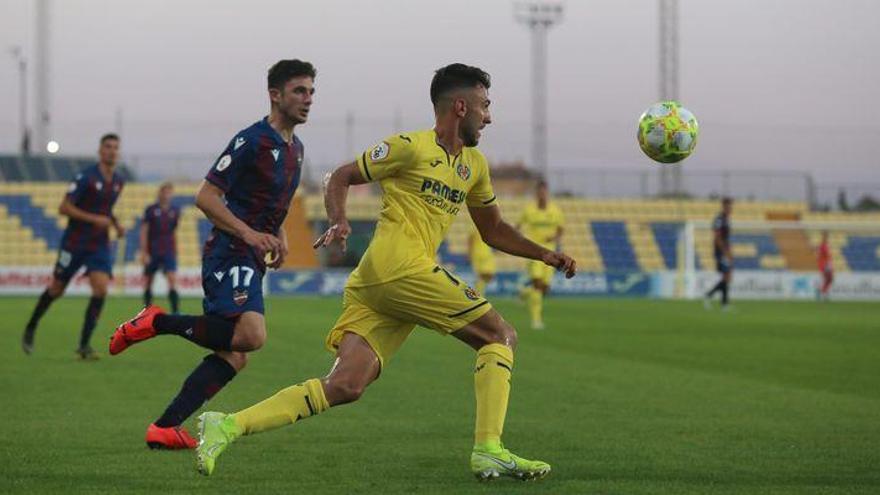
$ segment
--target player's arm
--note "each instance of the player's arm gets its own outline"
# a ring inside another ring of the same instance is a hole
[[[117,238],[122,238],[125,234],[126,230],[124,226],[118,221],[117,217],[111,213],[109,217],[112,225],[115,229],[117,234]]]
[[[726,250],[723,244],[720,228],[713,228],[713,244],[716,249],[721,252],[726,254]]]
[[[270,261],[267,266],[274,269],[279,269],[283,264],[289,251],[289,245],[286,231],[283,226],[279,229],[277,237],[281,243],[281,249],[274,253],[274,257]]]
[[[576,272],[576,261],[565,254],[551,251],[527,239],[513,226],[502,219],[499,207],[495,204],[483,207],[469,207],[469,212],[484,242],[494,248],[509,254],[516,256],[539,260],[564,272],[567,278],[573,277]]]
[[[725,243],[722,237],[720,228],[714,228],[713,231],[713,242],[714,246],[718,249],[729,262],[732,262],[732,255],[729,243]]]
[[[224,191],[209,181],[203,181],[196,195],[195,204],[216,227],[232,235],[241,239],[253,248],[258,249],[261,253],[270,252],[278,253],[281,249],[281,241],[276,237],[270,234],[257,232],[235,216],[227,207],[224,200]]]
[[[149,255],[147,251],[147,240],[148,228],[145,215],[140,227],[139,234],[139,251],[140,249],[142,263],[146,264],[149,263]]]
[[[324,202],[329,224],[329,228],[313,243],[313,248],[326,247],[335,242],[339,242],[341,249],[345,251],[347,238],[351,232],[351,228],[347,218],[346,203],[349,186],[364,184],[368,182],[361,172],[357,162],[351,162],[336,169],[324,179]]]
[[[58,210],[59,214],[66,216],[72,219],[93,224],[98,227],[105,229],[111,227],[112,221],[110,217],[102,215],[90,213],[75,206],[68,196],[62,200]]]
[[[346,240],[351,231],[346,212],[346,200],[349,186],[363,184],[395,176],[401,168],[412,162],[416,148],[412,138],[404,133],[389,137],[364,152],[353,162],[341,166],[324,178],[324,201],[329,224],[329,229],[314,242],[313,247],[317,248],[338,242],[344,252],[346,246]]]

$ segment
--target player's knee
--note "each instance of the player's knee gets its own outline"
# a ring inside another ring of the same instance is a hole
[[[336,377],[329,379],[326,383],[326,392],[328,396],[328,400],[332,397],[334,405],[349,403],[358,400],[363,394],[367,385],[364,381],[351,378],[345,378]]]
[[[97,286],[92,289],[92,296],[96,298],[104,298],[107,296],[108,290],[106,286]]]
[[[516,348],[518,341],[518,335],[516,330],[512,325],[506,324],[500,333],[501,338],[499,343],[506,345],[512,349]]]
[[[47,288],[47,292],[51,298],[57,298],[63,295],[68,285],[69,281],[56,278],[52,277],[54,278]]]
[[[494,328],[492,332],[488,335],[483,345],[496,344],[500,344],[515,349],[518,341],[518,336],[515,328],[507,322],[502,320],[502,323]]]
[[[250,325],[236,329],[236,334],[234,338],[234,348],[242,351],[249,352],[255,351],[261,348],[266,343],[267,335],[265,327],[260,325]]]
[[[248,362],[248,354],[244,352],[228,352],[223,354],[221,357],[229,363],[237,372],[241,372],[246,366]]]

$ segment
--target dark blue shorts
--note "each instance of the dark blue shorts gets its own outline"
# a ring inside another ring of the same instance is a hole
[[[253,258],[245,255],[235,256],[214,256],[208,255],[203,258],[202,269],[202,283],[205,296],[203,303],[203,310],[205,314],[212,314],[227,318],[234,318],[247,311],[253,311],[264,314],[264,305],[262,285],[263,273]]]
[[[719,255],[715,254],[716,269],[718,273],[725,274],[730,272],[730,265],[726,259],[723,255]]]
[[[163,273],[176,272],[177,270],[177,261],[175,255],[161,255],[157,256],[150,256],[150,262],[145,266],[144,273],[146,276],[150,276],[156,273],[161,267]]]
[[[53,272],[54,277],[66,284],[74,277],[81,267],[85,266],[87,274],[93,271],[104,272],[112,277],[112,266],[113,262],[109,246],[104,246],[93,251],[68,251],[63,248],[59,250],[59,254]]]

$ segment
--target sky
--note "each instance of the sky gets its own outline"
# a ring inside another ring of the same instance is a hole
[[[296,131],[306,145],[307,162],[317,170],[349,161],[353,155],[395,131],[430,127],[434,120],[427,92],[433,70],[452,61],[478,65],[492,74],[493,123],[483,134],[481,148],[492,162],[529,160],[530,67],[528,30],[514,20],[512,2],[505,0],[323,0],[319,1],[127,0],[53,0],[51,10],[50,102],[53,134],[67,153],[93,155],[99,135],[121,123],[125,156],[143,172],[162,169],[200,177],[234,134],[267,113],[266,69],[280,58],[302,58],[317,65],[316,98],[308,123]],[[880,43],[880,2],[869,0],[680,0],[680,101],[698,117],[702,129],[695,154],[684,163],[685,170],[771,173],[806,172],[823,182],[880,183],[880,160],[874,146],[880,139],[880,68],[876,53]],[[588,172],[597,168],[637,172],[657,169],[639,150],[635,139],[636,121],[643,110],[658,99],[657,0],[567,0],[563,21],[550,31],[548,71],[549,168]],[[18,76],[8,47],[18,45],[33,59],[33,0],[0,0],[0,152],[14,152],[18,138]],[[345,131],[348,114],[355,120],[351,137]]]

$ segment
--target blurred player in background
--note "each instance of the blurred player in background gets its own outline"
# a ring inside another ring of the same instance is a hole
[[[560,209],[553,203],[549,201],[548,187],[546,182],[542,180],[536,186],[536,201],[526,206],[521,215],[518,227],[527,238],[549,250],[557,250],[561,242],[563,231],[564,217]],[[533,329],[544,329],[542,312],[543,299],[550,287],[554,273],[553,268],[535,260],[529,260],[527,264],[528,285],[522,289],[521,294],[527,304]]]
[[[479,294],[484,295],[487,286],[495,276],[496,270],[495,258],[491,248],[482,239],[476,226],[473,226],[469,234],[469,238],[468,242],[470,263],[475,276],[475,289]]]
[[[330,227],[315,243],[315,248],[339,243],[343,249],[351,230],[347,217],[345,200],[350,186],[380,180],[384,201],[374,235],[367,250],[346,284],[342,314],[326,338],[327,347],[337,355],[329,374],[322,379],[313,378],[278,392],[275,396],[235,414],[208,412],[201,415],[200,442],[197,452],[199,471],[211,475],[218,456],[238,437],[274,429],[318,414],[329,408],[358,400],[418,324],[446,335],[452,335],[476,350],[475,380],[476,410],[475,442],[471,455],[471,471],[482,480],[504,475],[524,479],[541,478],[551,470],[548,464],[515,456],[500,443],[508,403],[516,332],[484,298],[436,263],[436,251],[457,214],[466,207],[486,244],[513,255],[538,259],[573,276],[576,268],[573,259],[530,242],[502,219],[491,184],[486,159],[476,148],[483,128],[491,122],[488,97],[489,75],[476,67],[454,64],[439,69],[432,80],[430,93],[435,112],[435,128],[390,136],[352,162],[335,170],[326,184],[325,201]],[[304,443],[302,449],[313,452],[320,446]]]
[[[144,291],[144,306],[150,306],[152,302],[152,286],[155,274],[161,268],[167,280],[169,290],[168,295],[172,313],[177,314],[179,309],[179,297],[176,287],[177,255],[176,242],[176,229],[178,225],[180,214],[180,209],[170,203],[173,196],[173,186],[169,181],[160,185],[157,202],[147,206],[143,214],[143,220],[140,230],[140,246],[141,260],[144,265],[145,286]]]
[[[103,306],[112,274],[112,258],[108,229],[114,228],[118,237],[123,237],[125,230],[113,215],[112,210],[124,186],[124,179],[116,170],[120,141],[116,134],[108,133],[101,137],[98,151],[99,161],[96,165],[86,168],[74,179],[59,207],[59,213],[70,218],[61,240],[58,259],[54,268],[52,281],[40,297],[24,332],[22,346],[25,353],[30,354],[34,348],[34,336],[40,320],[54,300],[63,295],[69,283],[81,267],[85,266],[92,294],[87,307],[76,354],[83,360],[96,360],[99,356],[90,345],[90,340]]]
[[[150,447],[172,449],[195,448],[195,441],[181,426],[184,421],[235,377],[247,365],[248,353],[260,349],[266,340],[262,281],[266,268],[280,268],[288,251],[287,238],[282,226],[302,172],[304,146],[294,133],[295,127],[306,122],[313,99],[315,70],[310,63],[297,60],[281,60],[269,69],[268,90],[271,108],[269,116],[236,134],[206,176],[196,196],[196,204],[215,225],[203,248],[202,273],[204,314],[199,316],[165,314],[161,308],[151,305],[118,327],[110,342],[110,354],[118,354],[133,344],[159,335],[174,334],[212,351],[187,377],[182,388],[163,413],[147,430],[146,441]]]
[[[712,225],[713,233],[713,251],[716,264],[716,269],[722,277],[715,286],[704,295],[704,307],[710,308],[711,300],[716,292],[720,292],[722,309],[728,309],[729,297],[729,285],[732,277],[733,261],[730,240],[730,216],[732,212],[733,199],[725,197],[721,201],[721,211],[715,218]]]
[[[821,284],[817,295],[820,300],[829,300],[829,292],[833,282],[833,270],[832,259],[827,231],[823,231],[820,244],[817,250],[817,260],[821,278]]]

